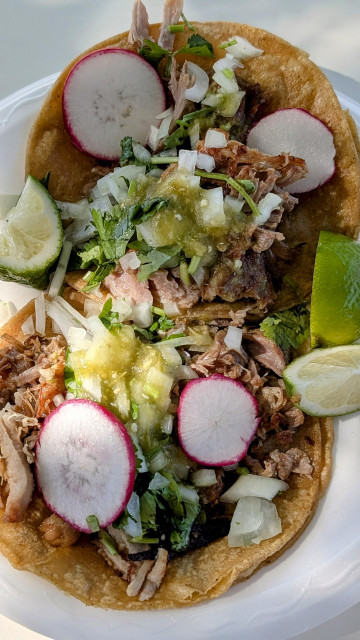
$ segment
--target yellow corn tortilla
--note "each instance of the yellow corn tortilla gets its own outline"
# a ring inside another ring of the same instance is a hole
[[[171,561],[160,589],[149,602],[141,602],[126,595],[126,583],[112,571],[85,537],[71,547],[64,549],[55,548],[44,542],[37,527],[49,513],[40,497],[35,497],[23,523],[0,525],[0,549],[16,568],[30,571],[50,581],[66,592],[88,604],[104,608],[125,609],[150,609],[189,606],[220,595],[235,583],[244,580],[265,564],[271,562],[294,543],[311,519],[330,479],[333,433],[331,420],[306,417],[304,425],[298,429],[294,446],[300,446],[310,458],[314,468],[311,478],[291,474],[289,490],[275,499],[283,527],[282,534],[247,548],[229,548],[226,539],[215,541],[208,546],[188,553]],[[349,124],[327,79],[303,52],[277,37],[253,27],[228,23],[194,23],[196,30],[214,45],[215,58],[224,54],[215,46],[235,35],[243,36],[265,51],[261,57],[247,62],[241,74],[246,81],[259,84],[271,96],[270,111],[280,107],[302,107],[323,120],[333,131],[336,150],[337,173],[330,182],[315,192],[301,196],[299,204],[284,227],[287,241],[290,245],[306,243],[291,267],[291,275],[306,295],[310,292],[314,257],[319,230],[324,228],[355,236],[359,230],[360,175],[355,140],[356,132]],[[31,132],[27,149],[26,172],[40,178],[50,171],[50,192],[58,199],[76,201],[86,193],[92,170],[99,165],[98,161],[82,153],[73,146],[64,126],[61,105],[63,85],[68,73],[80,55],[59,77],[44,104]],[[127,32],[97,45],[89,51],[105,47],[123,47],[134,50],[127,42]],[[27,313],[33,313],[30,306],[20,317],[12,320],[5,328],[6,333],[17,336]],[[186,56],[209,70],[215,60]],[[279,299],[279,306],[288,304],[292,293],[284,290]],[[176,34],[175,49],[186,43],[187,34]],[[150,34],[156,41],[160,25],[152,25]]]

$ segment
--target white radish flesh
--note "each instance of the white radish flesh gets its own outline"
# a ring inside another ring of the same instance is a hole
[[[251,130],[247,138],[247,146],[257,149],[270,155],[276,155],[285,152],[305,160],[307,165],[308,173],[305,177],[285,187],[289,193],[302,193],[310,191],[330,180],[335,171],[335,150],[332,133],[326,124],[303,109],[295,108],[277,110],[261,119]]]
[[[84,57],[72,68],[65,82],[63,94],[63,109],[66,128],[74,144],[82,151],[100,159],[109,160],[118,160],[120,153],[120,142],[123,137],[130,136],[140,143],[145,144],[149,128],[156,120],[157,114],[165,109],[166,105],[165,93],[160,77],[151,65],[136,53],[122,49],[108,48],[93,52]]]
[[[210,466],[224,466],[237,462],[245,456],[250,442],[256,430],[259,421],[257,417],[258,407],[255,398],[238,382],[217,374],[210,377],[189,381],[181,395],[178,411],[178,433],[180,445],[189,458],[203,465]]]
[[[101,528],[107,526],[124,510],[130,498],[134,485],[136,466],[134,449],[130,438],[123,424],[109,411],[96,403],[82,399],[75,399],[64,402],[45,419],[36,445],[35,466],[37,481],[45,502],[52,511],[71,524],[75,528],[90,534],[91,530],[86,518],[91,515],[97,516]]]

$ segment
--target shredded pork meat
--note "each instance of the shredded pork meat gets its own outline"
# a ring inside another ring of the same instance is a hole
[[[19,522],[23,519],[31,499],[34,488],[34,483],[33,476],[23,450],[23,446],[18,434],[18,430],[16,422],[7,412],[3,410],[0,415],[0,447],[1,455],[5,462],[5,475],[7,495],[4,517],[4,522]]]
[[[119,263],[115,270],[104,279],[104,285],[115,299],[125,299],[129,304],[133,305],[142,302],[148,302],[152,304],[153,299],[150,291],[148,282],[140,282],[137,278],[137,270],[130,269],[124,270]]]
[[[169,32],[168,27],[172,25],[177,24],[181,16],[183,9],[183,0],[166,0],[164,4],[163,11],[163,15],[158,42],[159,46],[163,48],[172,51],[175,35]]]
[[[133,7],[132,17],[132,21],[129,33],[128,40],[130,44],[136,44],[141,46],[144,38],[149,38],[149,24],[148,15],[145,7],[141,0],[135,0]]]

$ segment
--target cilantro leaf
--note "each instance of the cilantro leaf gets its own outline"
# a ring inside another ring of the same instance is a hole
[[[306,307],[306,303],[302,303],[284,311],[277,312],[266,318],[260,323],[260,327],[265,336],[273,341],[285,350],[291,347],[295,349],[299,348],[308,337],[310,332],[310,314]]]
[[[178,128],[169,136],[164,140],[164,148],[166,149],[174,147],[181,145],[189,134],[190,123],[194,120],[202,118],[207,116],[214,111],[211,107],[205,107],[203,108],[185,115],[181,120],[177,120]]]
[[[185,509],[185,517],[181,518],[176,517],[172,518],[173,530],[171,533],[170,538],[172,549],[176,551],[184,551],[188,546],[192,527],[201,509],[200,504],[184,503]]]
[[[118,312],[112,311],[112,298],[109,298],[105,303],[102,310],[98,316],[103,324],[109,331],[115,328],[120,328],[123,326],[119,320],[119,316]]]
[[[121,153],[120,162],[122,167],[128,164],[133,164],[135,160],[135,157],[133,149],[133,140],[131,136],[125,136],[121,141]]]
[[[143,56],[152,66],[157,67],[160,62],[164,57],[171,56],[172,54],[171,52],[161,47],[153,41],[148,39],[144,39],[143,42],[144,42],[143,46],[139,50],[139,55]]]
[[[205,57],[214,57],[214,52],[212,44],[200,35],[196,33],[190,36],[185,47],[183,47],[174,53],[174,55],[180,53],[201,55]]]
[[[146,252],[138,253],[138,257],[142,263],[137,275],[138,280],[141,282],[147,280],[151,274],[157,271],[162,267],[166,265],[170,259],[180,253],[181,248],[176,245],[165,247],[151,248]]]

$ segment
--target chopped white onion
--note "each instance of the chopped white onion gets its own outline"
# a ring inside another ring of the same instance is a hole
[[[91,316],[86,319],[88,332],[89,331],[94,336],[98,334],[105,333],[107,330],[98,315],[93,315],[95,316]]]
[[[183,149],[179,151],[179,155],[178,170],[184,170],[188,172],[193,175],[195,170],[195,167],[197,163],[197,158],[198,154],[196,150],[189,151],[191,150],[183,150]]]
[[[198,103],[204,98],[208,90],[209,86],[209,78],[207,73],[202,68],[197,65],[193,63],[188,61],[187,64],[187,70],[191,78],[195,76],[195,82],[193,86],[189,88],[184,91],[184,97],[189,100]]]
[[[165,414],[162,419],[160,424],[162,432],[167,434],[169,435],[172,433],[174,420],[174,416],[170,414]]]
[[[150,129],[148,135],[147,142],[152,151],[155,151],[158,145],[159,139],[159,132],[158,128],[151,124]]]
[[[149,225],[147,221],[141,223],[136,226],[136,230],[138,234],[141,234],[141,238],[146,242],[146,244],[152,247],[156,247],[160,246],[156,233],[150,223]]]
[[[199,122],[196,122],[190,127],[189,132],[190,142],[191,148],[192,150],[196,150],[197,144],[199,142],[200,136],[200,126]]]
[[[196,271],[192,274],[192,277],[195,281],[198,286],[201,286],[203,283],[205,278],[206,272],[203,266],[200,264]]]
[[[226,336],[225,337],[224,342],[229,349],[238,353],[241,353],[242,335],[243,333],[241,328],[236,327],[230,325],[227,330]]]
[[[164,344],[161,350],[162,355],[168,366],[173,367],[177,367],[182,364],[182,360],[180,355],[174,346],[171,345],[172,340],[166,341],[169,344]]]
[[[197,167],[208,172],[211,172],[215,167],[215,161],[213,157],[207,154],[198,152],[197,163]]]
[[[234,93],[238,91],[239,87],[235,76],[232,71],[232,77],[228,77],[223,71],[216,71],[213,76],[213,80],[223,89],[224,93]]]
[[[262,498],[254,497],[242,497],[238,502],[235,509],[231,523],[228,538],[228,545],[231,547],[246,546],[250,544],[257,544],[261,541],[273,537],[282,531],[281,521],[278,515],[275,504]]]
[[[128,165],[121,167],[116,167],[112,174],[115,180],[120,181],[120,185],[125,182],[120,178],[125,178],[129,180],[129,181],[138,179],[141,175],[145,175],[146,171],[146,167],[143,165]]]
[[[173,374],[174,378],[174,381],[185,380],[189,380],[196,379],[199,377],[196,373],[190,366],[186,365],[179,365],[175,370]]]
[[[133,270],[137,269],[140,265],[141,263],[135,251],[131,250],[133,251],[128,251],[119,261],[121,266],[124,271],[129,270],[127,269]]]
[[[170,125],[172,121],[172,116],[170,115],[163,119],[158,130],[158,140],[161,140],[168,135],[170,127]]]
[[[147,461],[148,467],[150,472],[154,474],[158,471],[162,470],[165,467],[167,463],[165,455],[162,449],[159,450],[151,459]]]
[[[208,129],[206,134],[204,143],[206,148],[223,148],[227,146],[227,139],[226,135],[222,132],[214,129]]]
[[[152,157],[155,157],[153,158],[162,157],[176,157],[178,154],[178,150],[176,147],[172,147],[172,148],[161,151],[160,153]]]
[[[279,491],[285,491],[290,487],[287,483],[279,479],[251,474],[241,475],[236,481],[220,498],[220,501],[232,503],[236,502],[241,498],[248,496],[254,496],[271,500],[276,496]]]
[[[240,60],[247,60],[251,58],[260,56],[264,51],[255,47],[246,39],[239,36],[233,36],[227,41],[230,42],[236,39],[236,44],[231,45],[226,47],[226,51],[233,56]]]
[[[87,339],[87,333],[85,329],[71,326],[68,332],[67,341],[71,352],[82,350],[87,350],[91,344],[91,340]]]
[[[63,246],[56,269],[53,276],[49,290],[49,297],[53,297],[57,296],[63,283],[65,276],[72,248],[72,244],[69,240],[65,240]]]
[[[150,170],[147,174],[149,176],[156,177],[154,178],[159,178],[162,176],[163,172],[163,170],[159,167],[154,167],[154,168]]]
[[[113,196],[117,203],[121,203],[125,199],[127,195],[127,191],[122,187],[123,180],[121,180],[121,188],[115,178],[115,177],[110,174],[104,178],[106,178],[106,182],[108,186],[109,193]]]
[[[220,227],[224,226],[226,222],[224,208],[223,192],[221,187],[211,189],[203,190],[202,197],[198,206],[196,207],[202,224],[207,227]]]
[[[236,68],[243,67],[242,63],[233,55],[229,54],[231,53],[226,53],[225,57],[221,58],[214,63],[213,68],[215,72],[222,71],[226,69],[228,69],[232,70]]]
[[[0,301],[0,326],[4,325],[9,320],[17,313],[17,310],[15,306],[11,301],[7,302],[3,301]]]
[[[221,103],[223,101],[223,97],[225,97],[218,92],[214,93],[209,93],[202,102],[202,105],[213,107],[218,107]]]
[[[186,502],[193,504],[198,504],[199,502],[199,496],[196,490],[196,489],[179,484],[178,485],[179,493],[183,501]]]
[[[278,208],[282,201],[282,198],[278,195],[273,193],[269,193],[259,201],[257,207],[260,212],[260,216],[256,216],[254,219],[258,226],[260,226],[266,223],[270,217],[271,213]]]
[[[147,328],[151,325],[153,321],[152,310],[152,304],[149,302],[143,301],[135,304],[132,310],[131,318],[135,325],[141,328]]]
[[[170,107],[161,113],[156,116],[156,120],[157,119],[161,120],[169,116],[173,117],[172,116],[174,112],[174,108],[172,106]]]
[[[45,304],[47,314],[56,324],[57,329],[67,338],[69,331],[70,327],[79,327],[80,325],[78,321],[55,301],[46,301]]]
[[[113,301],[112,306],[112,311],[118,313],[118,317],[120,322],[128,321],[132,316],[133,311],[133,307],[128,301],[123,298],[118,298],[117,300]]]
[[[75,203],[60,201],[56,200],[56,203],[60,210],[62,219],[65,220],[69,219],[69,218],[85,220],[91,218],[89,203],[87,199],[84,198]]]
[[[176,303],[177,302],[168,301],[170,302],[164,302],[163,305],[163,309],[166,315],[170,318],[178,316],[180,313],[180,311]]]
[[[199,187],[200,185],[200,176],[191,175],[187,175],[189,176],[186,176],[187,182],[188,187]]]
[[[35,330],[33,316],[31,315],[30,317],[26,319],[26,321],[22,324],[21,329],[22,333],[25,335],[31,335],[35,333]]]
[[[53,402],[55,406],[56,407],[57,407],[65,401],[65,399],[63,395],[62,394],[58,394],[53,398]]]
[[[225,206],[226,207],[230,209],[233,213],[238,214],[240,213],[245,202],[245,201],[241,196],[237,197],[234,197],[227,195],[224,200]]]
[[[181,346],[197,345],[199,341],[199,336],[183,336],[185,337],[172,338],[170,342],[171,342],[171,346],[177,348]],[[162,351],[163,348],[168,346],[168,339],[167,341],[155,343],[154,346]]]
[[[74,318],[83,326],[87,329],[88,329],[88,320],[73,307],[63,298],[61,296],[57,296],[56,298],[56,302],[62,307]]]
[[[133,152],[136,159],[141,162],[146,162],[150,160],[151,156],[150,152],[144,146],[137,142],[133,142]]]
[[[42,291],[35,299],[35,325],[36,331],[41,335],[45,334],[46,321],[45,302],[44,294]]]
[[[191,474],[190,478],[194,485],[198,487],[207,487],[213,485],[217,482],[216,477],[216,472],[212,469],[199,469]]]
[[[91,298],[86,298],[84,302],[84,310],[86,318],[90,316],[96,315],[98,316],[102,309],[103,305],[101,301],[98,301]]]
[[[103,213],[109,212],[112,208],[112,204],[110,200],[108,195],[103,195],[105,196],[100,196],[97,198],[95,198],[91,204],[91,209],[101,210],[99,211]]]

